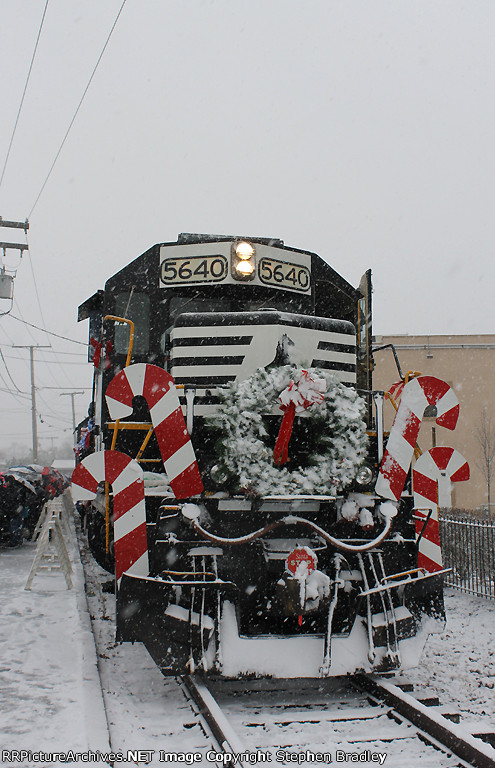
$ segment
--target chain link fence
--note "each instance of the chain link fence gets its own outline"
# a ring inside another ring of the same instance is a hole
[[[458,589],[473,595],[495,599],[495,520],[478,517],[466,511],[440,510],[440,535],[443,558],[443,567],[452,569],[444,578],[445,585]]]

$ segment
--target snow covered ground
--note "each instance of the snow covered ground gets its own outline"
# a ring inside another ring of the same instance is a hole
[[[99,717],[104,715],[102,698],[95,695],[98,691],[98,678],[93,638],[85,605],[81,567],[75,569],[73,576],[74,588],[68,591],[62,572],[45,572],[36,574],[30,592],[24,589],[35,554],[36,544],[24,544],[21,548],[0,550],[0,735],[1,750],[61,750],[70,747],[79,751],[94,747],[107,749],[106,728],[98,728]],[[73,545],[70,549],[71,560],[77,565],[77,554]]]
[[[495,731],[495,601],[471,596],[452,589],[447,589],[445,593],[445,602],[447,617],[446,629],[441,635],[430,635],[421,667],[406,672],[407,678],[412,682],[417,683],[419,688],[425,685],[438,694],[439,698],[449,703],[455,700],[464,722],[493,724]]]
[[[159,765],[159,749],[171,752],[199,752],[205,765],[204,756],[212,746],[174,679],[163,679],[141,645],[117,645],[113,642],[112,595],[103,594],[98,586],[91,588],[88,600],[104,650],[98,658],[105,696],[99,689],[94,645],[83,587],[82,569],[73,541],[70,549],[74,570],[74,589],[68,591],[61,572],[37,574],[30,591],[23,590],[35,553],[35,544],[24,544],[20,549],[0,549],[0,747],[3,757],[0,765],[55,766],[67,764],[57,760],[44,761],[32,756],[14,764],[4,750],[30,750],[36,754],[72,750],[76,752],[97,751],[156,750],[151,765]],[[456,702],[464,723],[469,722],[475,731],[495,726],[495,602],[448,590],[446,596],[448,623],[444,634],[430,637],[422,665],[405,676],[419,687],[436,693],[446,703]]]

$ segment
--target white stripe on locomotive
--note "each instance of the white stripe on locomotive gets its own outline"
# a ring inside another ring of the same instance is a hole
[[[329,370],[333,371],[338,379],[346,383],[355,383],[355,370],[356,358],[354,353],[347,350],[355,347],[354,335],[275,324],[268,325],[181,327],[172,331],[171,372],[175,380],[185,382],[198,377],[211,377],[215,381],[221,378],[234,377],[238,380],[244,380],[254,373],[257,368],[267,366],[274,360],[280,339],[285,335],[289,337],[291,343],[288,348],[289,357],[292,362],[302,365],[312,366],[319,361]],[[228,345],[227,341],[241,335],[252,337],[249,345]],[[343,347],[342,351],[334,349],[317,349],[321,342]],[[227,359],[244,355],[243,363],[228,364]],[[187,338],[189,340],[197,339],[197,345],[180,346],[180,341]],[[218,343],[208,344],[209,339],[221,339],[225,341],[224,347]],[[194,365],[194,358],[208,359],[208,363]],[[181,358],[186,358],[192,362],[181,366]],[[349,366],[353,370],[344,370]]]

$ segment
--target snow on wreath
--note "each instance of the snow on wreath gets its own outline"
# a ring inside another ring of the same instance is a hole
[[[304,369],[290,365],[271,369],[259,368],[248,380],[233,383],[220,392],[222,404],[220,414],[208,418],[209,423],[221,433],[216,445],[217,462],[216,474],[226,478],[226,484],[231,490],[257,496],[272,495],[309,494],[334,496],[353,481],[366,456],[368,444],[364,419],[365,403],[355,390],[342,384],[334,374],[318,369]],[[281,414],[285,410],[285,421],[292,400],[296,415],[304,413],[303,418],[296,418],[289,432],[289,442],[280,435],[284,430]]]

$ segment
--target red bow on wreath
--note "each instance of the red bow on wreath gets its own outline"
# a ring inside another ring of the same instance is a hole
[[[99,367],[101,356],[103,349],[103,344],[95,339],[96,338],[90,337],[90,343],[94,350],[93,357],[93,361],[95,368]],[[110,356],[113,346],[111,342],[107,341],[105,346],[104,355],[105,364],[104,365],[104,370],[108,370],[111,364],[110,360]]]
[[[288,461],[288,447],[292,431],[295,415],[303,412],[313,404],[323,402],[327,384],[326,380],[321,377],[311,377],[307,370],[302,370],[298,383],[291,381],[289,385],[279,396],[281,407],[284,413],[278,437],[275,445],[273,454],[275,464],[282,465]]]

